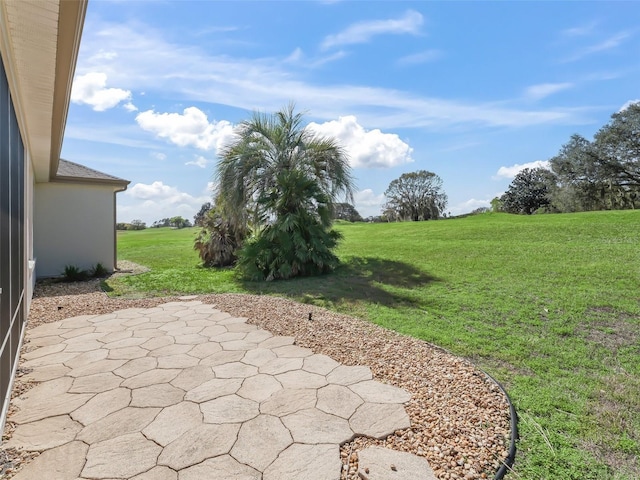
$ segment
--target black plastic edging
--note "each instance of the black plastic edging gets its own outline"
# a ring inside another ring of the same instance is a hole
[[[506,460],[502,464],[494,476],[493,480],[502,480],[506,474],[511,468],[515,462],[516,450],[516,442],[518,438],[518,426],[517,428],[518,420],[516,410],[508,394],[502,384],[490,375],[483,371],[483,373],[497,385],[504,394],[509,406],[510,413],[511,435],[508,455]]]

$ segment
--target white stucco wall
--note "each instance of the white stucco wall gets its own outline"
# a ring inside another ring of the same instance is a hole
[[[73,265],[83,269],[90,269],[99,262],[110,271],[115,268],[114,207],[114,187],[106,185],[63,183],[36,183],[35,188],[34,219],[34,256],[36,260],[36,274],[38,278],[45,277],[58,276],[62,274],[66,265]]]

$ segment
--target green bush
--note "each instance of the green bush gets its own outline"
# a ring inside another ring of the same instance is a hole
[[[63,280],[69,282],[73,282],[86,280],[89,276],[88,272],[74,265],[65,265],[63,275]]]
[[[102,264],[99,262],[92,268],[91,272],[91,276],[98,278],[106,277],[109,273],[108,269]]]

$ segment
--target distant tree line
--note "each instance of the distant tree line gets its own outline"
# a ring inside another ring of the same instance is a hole
[[[181,229],[182,228],[191,227],[192,225],[190,221],[179,216],[169,218],[165,218],[153,222],[151,228],[169,227]],[[121,222],[116,223],[116,230],[143,230],[147,228],[146,223],[136,218],[129,223]]]
[[[191,222],[187,219],[185,219],[181,216],[173,216],[175,217],[165,218],[161,219],[154,222],[151,227],[152,228],[170,227],[179,229],[184,228],[190,227],[192,226]]]
[[[537,212],[572,212],[602,210],[633,209],[640,207],[640,102],[636,102],[619,112],[612,115],[610,122],[601,128],[590,141],[577,134],[573,135],[554,157],[549,160],[550,170],[542,168],[526,169],[518,173],[503,196],[492,201],[492,210],[513,213],[531,214]]]

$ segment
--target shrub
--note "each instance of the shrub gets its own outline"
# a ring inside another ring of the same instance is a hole
[[[233,265],[237,261],[236,253],[246,235],[246,228],[240,226],[231,218],[221,215],[215,208],[207,212],[202,222],[202,228],[195,238],[194,245],[194,249],[197,250],[204,266],[209,267],[221,267]]]
[[[109,273],[109,272],[106,267],[99,262],[92,268],[91,272],[92,276],[96,278],[106,277]]]
[[[69,282],[73,282],[86,280],[89,276],[87,271],[83,270],[78,267],[74,265],[65,265],[63,275],[63,280]]]

